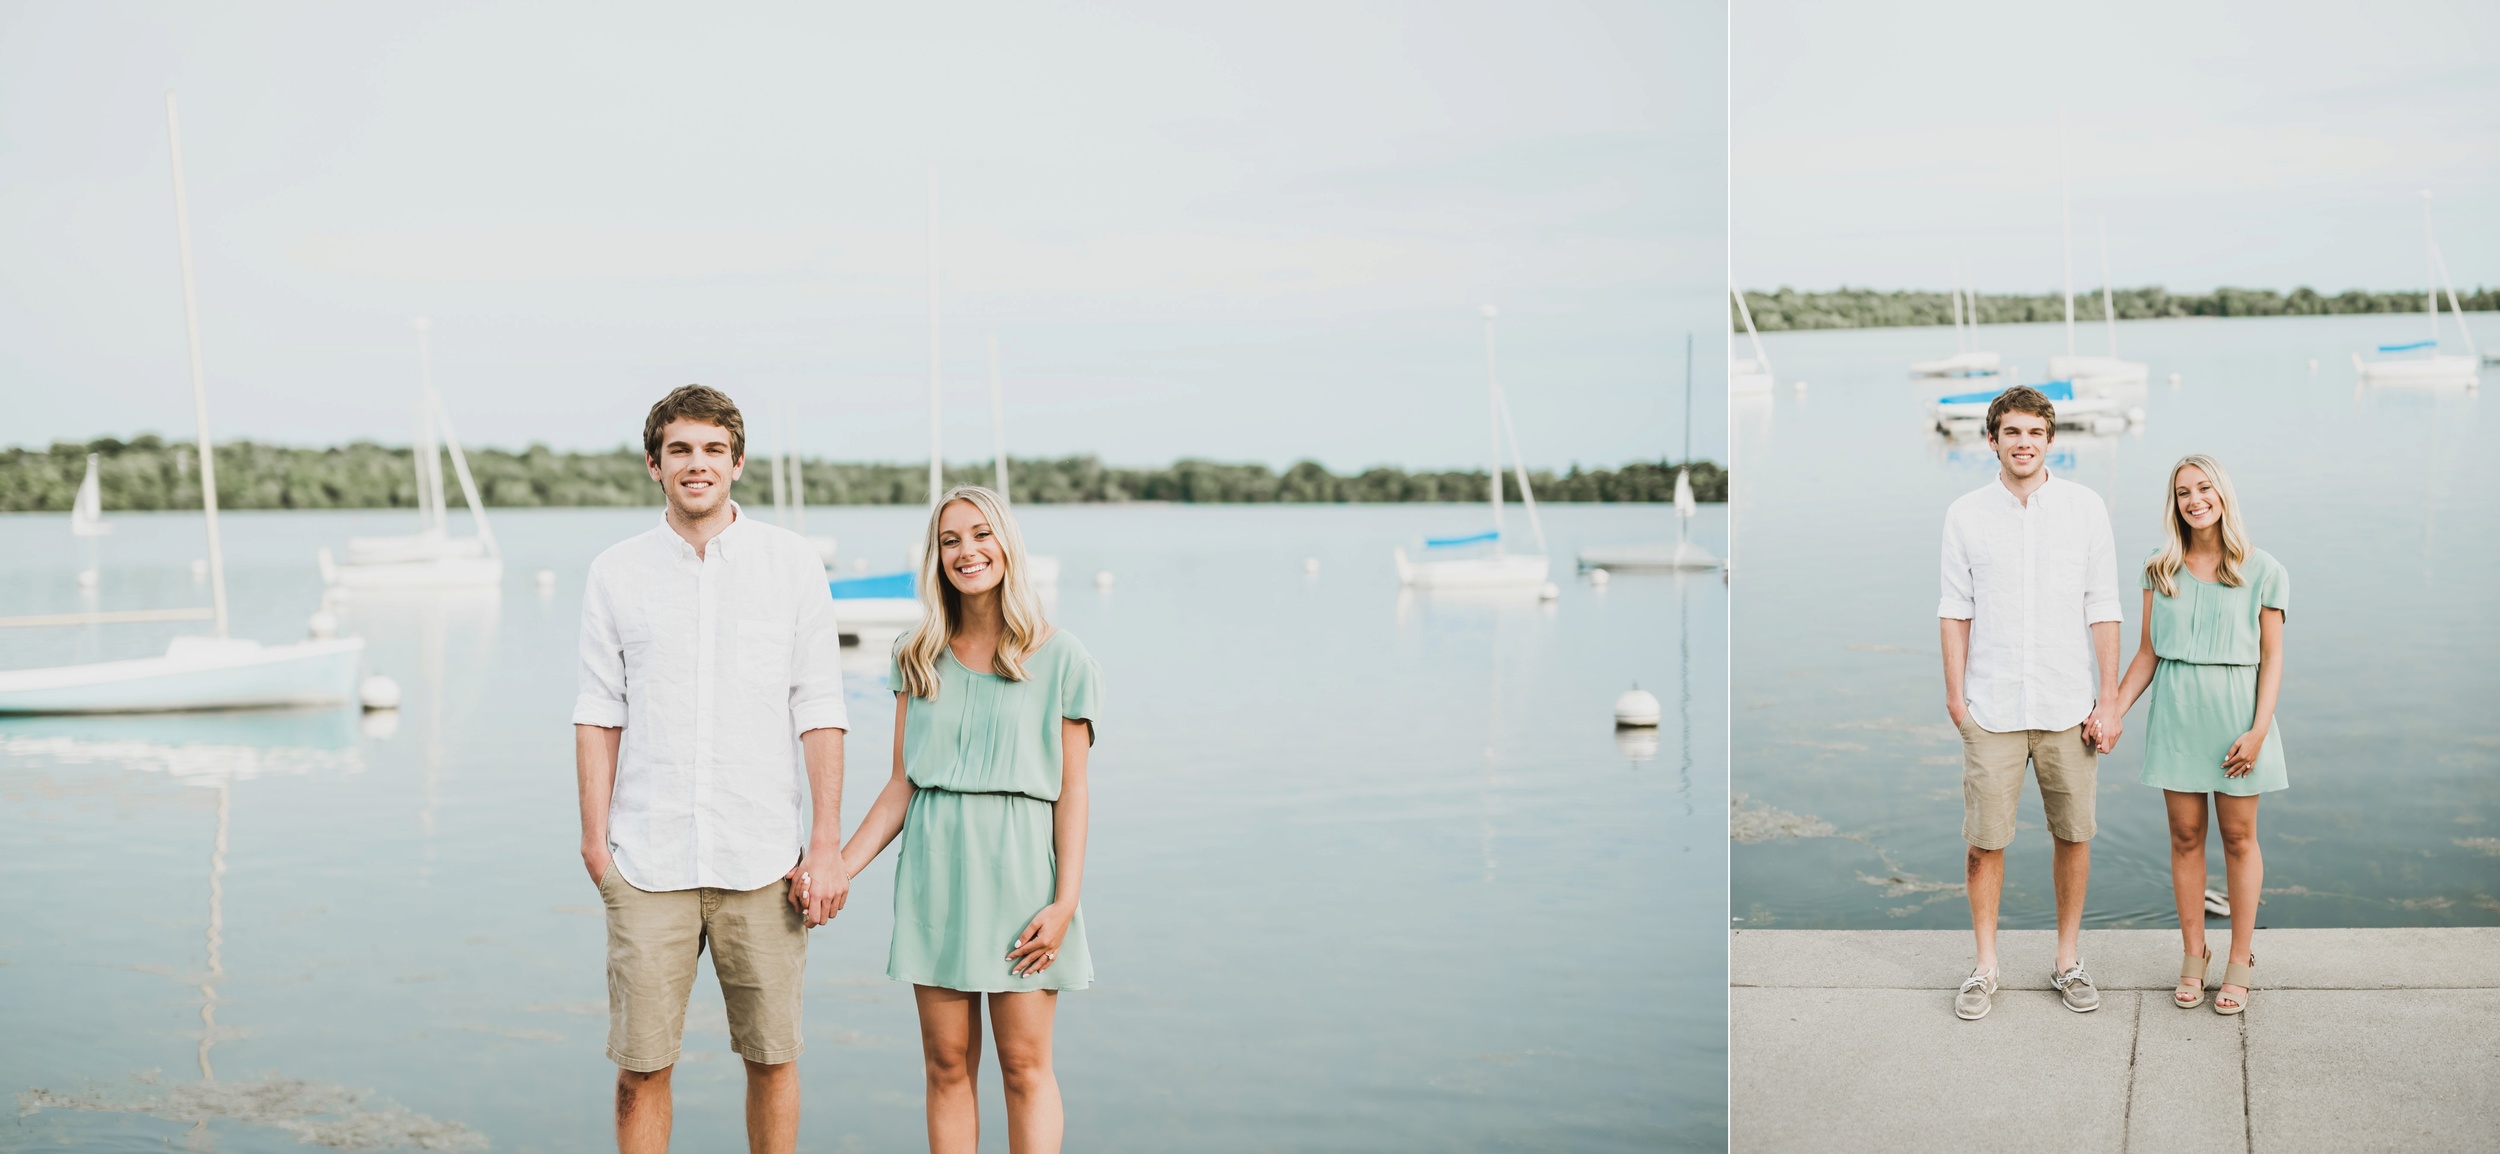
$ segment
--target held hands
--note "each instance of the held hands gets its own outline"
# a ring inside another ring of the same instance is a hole
[[[846,903],[851,876],[836,846],[812,841],[800,862],[784,877],[791,883],[787,893],[790,904],[801,913],[805,926],[811,930],[834,919]]]
[[[1073,917],[1074,906],[1054,903],[1040,911],[1023,930],[1007,955],[1012,975],[1023,977],[1041,973],[1054,963]]]
[[[2227,752],[2223,764],[2226,777],[2241,777],[2251,772],[2264,744],[2265,734],[2256,730],[2249,730],[2235,740]]]
[[[2097,707],[2085,724],[2083,734],[2085,740],[2100,754],[2110,753],[2115,747],[2124,729],[2123,715]]]

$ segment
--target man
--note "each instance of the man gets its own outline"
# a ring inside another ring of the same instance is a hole
[[[617,1146],[626,1154],[666,1151],[671,1119],[670,1079],[699,955],[709,944],[727,1008],[732,1047],[745,1059],[749,1150],[789,1154],[796,1145],[806,932],[841,911],[849,884],[838,860],[845,712],[837,628],[820,560],[802,537],[744,518],[729,493],[743,466],[743,422],[735,403],[714,389],[689,385],[672,392],[650,409],[643,432],[647,468],[666,498],[663,523],[603,551],[591,567],[582,615],[580,692],[574,714],[585,867],[606,903],[611,1023],[607,1056],[619,1067],[616,1106]],[[812,821],[802,824],[803,801],[812,801]]]
[[[2051,981],[2070,1011],[2097,1010],[2099,997],[2079,958],[2079,937],[2095,824],[2096,756],[2116,741],[2122,724],[2116,713],[2120,613],[2110,526],[2104,503],[2090,488],[2049,476],[2045,460],[2055,434],[2055,408],[2040,391],[2019,385],[1997,396],[1986,414],[1987,440],[2001,462],[1998,477],[1950,506],[1944,525],[1940,620],[1947,709],[1964,743],[1966,886],[1977,944],[1976,966],[1957,992],[1956,1015],[1969,1021],[1986,1016],[1999,983],[1995,935],[2006,847],[2012,840],[2026,763],[2038,782],[2051,838],[2058,935]]]

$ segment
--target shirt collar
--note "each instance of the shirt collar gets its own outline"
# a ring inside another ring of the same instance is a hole
[[[1999,494],[1999,499],[2002,504],[2015,508],[2022,508],[2025,502],[2006,486],[2001,470],[1993,480],[1992,488]],[[2044,464],[2042,483],[2032,493],[2032,500],[2037,502],[2059,482]]]
[[[664,504],[661,510],[661,529],[672,546],[673,555],[683,560],[696,560],[693,546],[677,533],[668,521],[668,509]],[[734,499],[729,502],[733,517],[732,523],[707,543],[707,553],[720,549],[725,542],[740,534],[745,523],[742,507]]]

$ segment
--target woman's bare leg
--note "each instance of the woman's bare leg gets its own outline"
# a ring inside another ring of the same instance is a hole
[[[1011,1154],[1059,1154],[1065,1122],[1052,1060],[1052,1035],[1056,996],[1055,990],[989,994],[990,1010],[1005,1091]]]
[[[2253,952],[2253,936],[2262,893],[2263,865],[2257,837],[2258,795],[2240,796],[2219,794],[2215,796],[2216,818],[2224,846],[2227,883],[2231,907],[2231,942],[2227,960],[2247,964]],[[2244,1004],[2245,988],[2227,985],[2219,988],[2216,995],[2235,1004]]]
[[[981,995],[915,984],[914,989],[922,1036],[926,1084],[925,1109],[931,1154],[975,1154],[979,1144],[979,1116],[976,1081],[981,1049]]]
[[[2185,955],[2201,956],[2206,948],[2204,894],[2207,884],[2207,795],[2201,794],[2164,790],[2170,836],[2170,861],[2174,895]]]

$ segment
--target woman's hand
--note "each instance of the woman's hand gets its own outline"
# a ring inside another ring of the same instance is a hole
[[[2250,730],[2236,739],[2226,754],[2223,765],[2226,777],[2236,778],[2250,773],[2262,749],[2266,734],[2256,730]]]
[[[1054,903],[1041,911],[1029,922],[1007,955],[1012,975],[1024,977],[1041,973],[1054,963],[1074,914],[1074,906]]]

